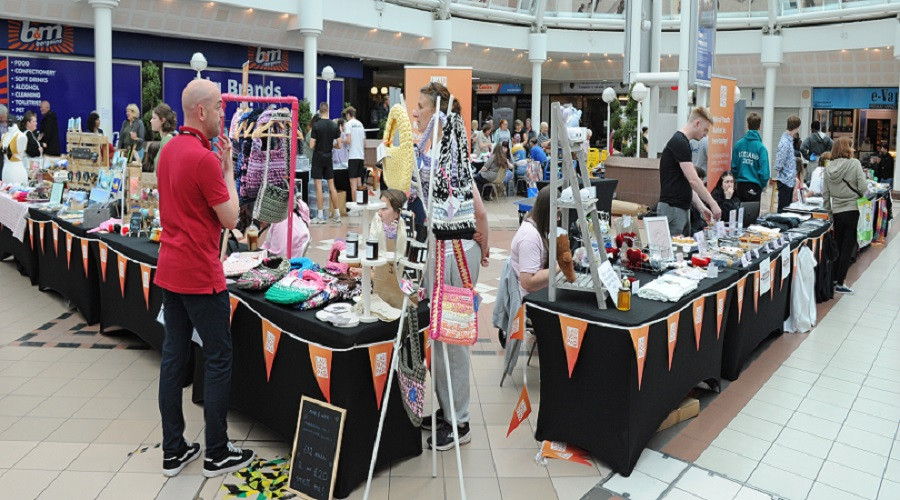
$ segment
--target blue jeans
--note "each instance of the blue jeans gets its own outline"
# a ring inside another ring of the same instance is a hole
[[[162,420],[164,454],[177,454],[183,447],[185,425],[182,408],[182,386],[189,368],[193,330],[196,329],[203,343],[205,363],[204,411],[206,452],[207,456],[218,456],[227,446],[227,414],[229,401],[233,353],[230,329],[230,304],[228,291],[206,295],[179,294],[163,289],[165,332],[160,370],[159,393],[159,407]]]

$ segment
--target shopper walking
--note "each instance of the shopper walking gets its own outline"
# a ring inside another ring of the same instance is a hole
[[[857,200],[865,196],[867,188],[867,181],[860,162],[854,156],[855,150],[849,137],[840,137],[835,142],[831,152],[832,159],[826,168],[823,191],[824,204],[833,220],[836,241],[838,248],[838,256],[834,276],[836,284],[835,290],[841,293],[853,293],[853,291],[845,282],[852,258],[857,251],[857,228],[860,215],[858,209]]]
[[[734,146],[732,156],[731,167],[736,179],[736,195],[742,202],[759,202],[763,191],[767,185],[770,177],[769,157],[768,152],[760,137],[759,130],[761,122],[761,116],[756,113],[750,113],[747,117],[747,133]]]
[[[700,140],[706,137],[712,120],[705,107],[696,107],[691,113],[688,123],[675,133],[664,148],[660,161],[660,183],[661,187],[657,213],[668,218],[669,231],[672,236],[688,234],[690,227],[690,208],[692,203],[707,221],[721,218],[721,210],[698,175],[692,160],[691,140]]]
[[[185,124],[161,152],[158,173],[161,222],[165,228],[162,237],[155,282],[163,291],[165,331],[160,369],[159,402],[163,433],[163,475],[175,476],[190,462],[199,457],[200,445],[184,439],[185,425],[182,408],[182,386],[190,366],[193,330],[200,335],[205,362],[204,414],[206,450],[203,471],[204,476],[211,477],[243,469],[253,460],[254,452],[234,447],[227,437],[227,418],[233,359],[230,326],[230,302],[219,254],[222,227],[231,230],[237,226],[239,210],[230,141],[219,128],[225,114],[221,94],[216,84],[208,80],[197,79],[190,82],[183,91],[182,102]],[[217,152],[211,151],[210,138],[218,137]]]
[[[132,103],[126,107],[126,118],[121,125],[117,149],[121,150],[127,155],[133,147],[139,159],[143,159],[144,153],[145,128],[140,116],[140,111],[137,105]]]
[[[777,211],[780,213],[791,204],[794,187],[797,183],[797,172],[794,151],[794,136],[798,131],[802,120],[798,116],[792,115],[787,120],[787,127],[780,140],[776,152],[775,168],[777,183],[777,194],[778,206]]]
[[[364,187],[363,181],[366,170],[364,162],[365,154],[365,141],[366,139],[364,125],[356,118],[357,112],[354,107],[348,106],[343,113],[346,121],[344,127],[347,132],[346,136],[349,147],[348,171],[350,186],[350,196],[351,200],[355,200],[355,196],[358,188]],[[353,211],[347,214],[353,216],[360,215],[359,211]]]
[[[313,224],[326,224],[326,213],[323,209],[323,194],[322,185],[323,179],[327,184],[330,196],[329,202],[334,214],[331,220],[335,224],[341,224],[341,218],[337,203],[337,192],[334,186],[334,170],[332,160],[332,155],[335,144],[338,148],[342,147],[341,132],[337,124],[329,118],[329,111],[328,104],[323,102],[319,107],[319,119],[313,125],[309,135],[310,139],[310,147],[313,151],[311,170],[311,176],[315,185],[317,210],[317,217],[313,219]]]
[[[826,134],[820,131],[821,126],[819,120],[811,121],[810,127],[811,131],[809,136],[801,143],[800,150],[802,157],[809,162],[806,170],[808,173],[804,181],[809,184],[811,174],[818,165],[819,160],[822,154],[831,150],[834,143],[832,139]]]
[[[153,110],[150,123],[152,131],[160,134],[160,139],[157,152],[153,160],[154,172],[158,166],[158,162],[162,148],[175,136],[174,132],[176,127],[177,117],[175,113],[167,103],[161,103]]]
[[[44,154],[51,156],[58,156],[61,154],[58,119],[56,113],[52,110],[49,102],[45,100],[40,103],[40,110],[42,117],[38,137]]]

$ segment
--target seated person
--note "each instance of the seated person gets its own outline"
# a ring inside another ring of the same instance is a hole
[[[486,184],[495,182],[497,178],[499,170],[503,167],[507,172],[511,171],[511,167],[508,154],[509,154],[508,143],[504,141],[496,145],[491,156],[474,178],[480,193]]]
[[[379,239],[379,247],[385,251],[401,252],[405,254],[406,246],[406,230],[403,220],[400,216],[403,207],[407,200],[407,196],[403,191],[396,189],[387,189],[382,191],[380,200],[386,206],[378,210],[377,214],[372,220],[369,231],[369,236]]]
[[[736,185],[735,177],[732,172],[725,172],[720,178],[716,186],[711,194],[714,199],[722,210],[723,218],[727,218],[727,214],[732,210],[738,211],[741,207],[741,202],[735,193]]]
[[[291,215],[293,221],[291,239],[291,257],[302,257],[310,239],[309,226],[310,222],[309,209],[298,193],[296,197],[295,207]],[[281,222],[269,225],[260,236],[261,248],[267,250],[271,254],[287,258],[287,250],[288,218]]]
[[[520,296],[523,297],[527,294],[543,289],[549,285],[550,273],[548,262],[548,245],[551,241],[555,244],[555,233],[552,240],[548,240],[549,231],[556,231],[556,224],[551,224],[550,203],[550,186],[545,186],[539,192],[531,210],[526,216],[516,233],[510,245],[510,263],[518,280]]]

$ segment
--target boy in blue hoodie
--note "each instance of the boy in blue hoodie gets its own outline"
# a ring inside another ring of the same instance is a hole
[[[739,199],[743,202],[759,202],[763,191],[767,185],[770,177],[769,157],[768,152],[761,140],[759,129],[761,122],[761,116],[754,112],[747,115],[747,124],[748,130],[745,136],[736,143],[733,149],[731,167],[736,177],[737,182],[736,191]]]

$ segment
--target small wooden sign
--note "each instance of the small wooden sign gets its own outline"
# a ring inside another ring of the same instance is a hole
[[[305,499],[332,499],[341,445],[346,410],[306,396],[302,396],[291,458],[291,465],[287,489]]]

